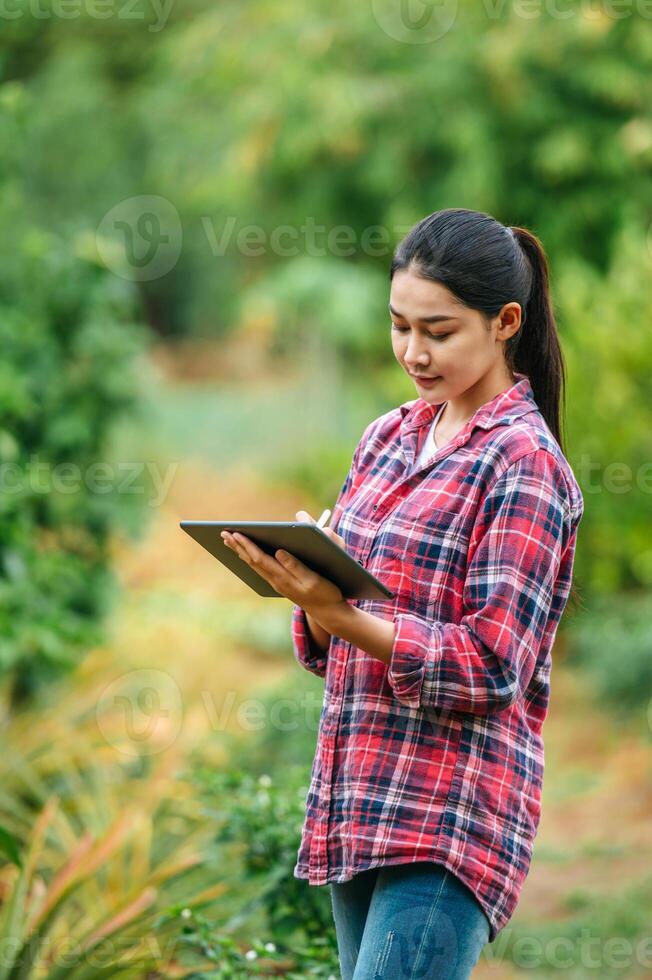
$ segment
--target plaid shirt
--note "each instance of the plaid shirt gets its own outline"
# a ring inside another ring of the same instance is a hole
[[[456,436],[419,467],[416,458],[438,406],[417,398],[387,412],[366,427],[334,508],[331,526],[344,538],[348,552],[396,593],[393,599],[346,600],[396,625],[396,634],[389,665],[334,635],[325,654],[313,644],[302,608],[292,606],[292,642],[300,665],[325,679],[324,697],[295,875],[315,885],[346,881],[363,869],[428,860],[444,865],[475,893],[490,922],[490,943],[511,917],[528,871],[539,818],[544,759],[542,727],[548,708],[552,645],[570,590],[577,531],[585,504],[570,466],[535,403],[529,378],[519,373],[515,384],[480,407]]]

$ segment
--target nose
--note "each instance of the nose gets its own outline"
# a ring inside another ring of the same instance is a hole
[[[419,349],[421,342],[413,335],[408,342],[404,357],[404,361],[409,370],[415,373],[423,372],[429,363],[427,351]]]

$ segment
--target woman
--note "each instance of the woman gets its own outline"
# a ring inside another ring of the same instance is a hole
[[[492,942],[513,914],[529,865],[539,819],[544,757],[541,731],[548,707],[552,644],[570,592],[577,532],[584,500],[564,453],[560,423],[564,365],[550,300],[547,261],[538,239],[524,228],[507,228],[485,213],[449,208],[422,219],[398,245],[391,266],[390,314],[393,352],[401,368],[414,379],[418,396],[369,423],[362,436],[333,511],[333,537],[396,593],[391,600],[344,600],[339,589],[284,552],[266,557],[249,539],[230,540],[236,551],[293,603],[292,634],[296,658],[303,667],[325,678],[325,694],[295,876],[316,885],[329,883],[343,978],[468,977],[486,942]]]

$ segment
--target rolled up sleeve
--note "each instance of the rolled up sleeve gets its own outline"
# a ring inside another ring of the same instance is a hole
[[[319,676],[325,677],[328,651],[321,650],[314,641],[310,632],[304,610],[297,605],[293,605],[291,629],[293,648],[297,662],[307,670]]]
[[[564,553],[575,545],[576,526],[571,522],[566,487],[555,457],[540,447],[511,464],[490,487],[481,504],[469,544],[469,558],[463,589],[463,615],[459,623],[430,621],[413,613],[398,613],[393,617],[396,629],[387,678],[396,698],[407,706],[441,708],[484,714],[504,709],[519,699],[530,681],[552,606],[554,588]],[[561,617],[563,606],[555,612]]]

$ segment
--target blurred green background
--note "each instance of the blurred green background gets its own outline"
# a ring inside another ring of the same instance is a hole
[[[644,3],[445,3],[235,0],[5,0],[0,9],[0,655],[3,733],[0,826],[0,978],[338,976],[329,893],[292,878],[324,684],[293,662],[287,603],[264,603],[202,553],[177,527],[181,518],[294,519],[296,510],[332,506],[361,433],[371,419],[417,394],[392,357],[387,310],[392,249],[413,223],[441,207],[467,207],[536,232],[550,257],[552,294],[568,370],[567,454],[586,499],[574,570],[581,603],[565,615],[555,649],[542,822],[522,900],[502,939],[483,954],[474,976],[639,977],[652,969],[650,736],[652,719],[652,13]],[[296,725],[283,727],[279,706],[289,704]]]

